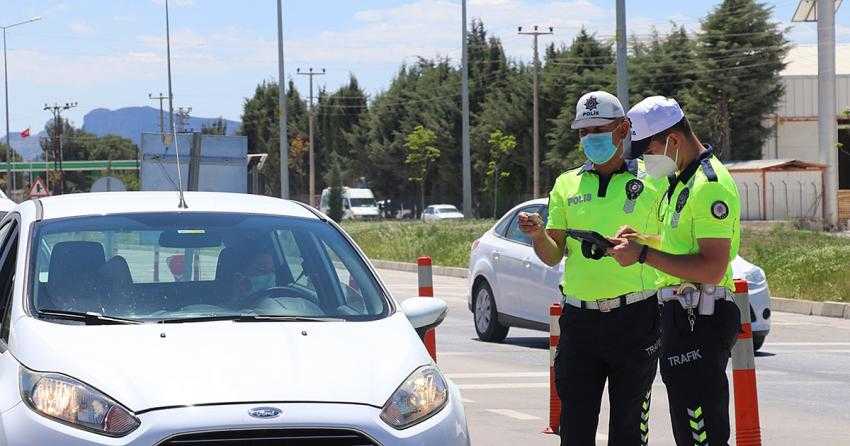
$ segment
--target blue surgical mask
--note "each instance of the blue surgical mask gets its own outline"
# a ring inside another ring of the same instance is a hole
[[[276,277],[274,273],[269,274],[254,276],[249,278],[251,286],[250,293],[261,291],[272,288],[276,285]]]
[[[617,148],[613,143],[613,132],[606,132],[604,133],[593,133],[585,135],[581,139],[581,144],[586,157],[594,164],[599,165],[604,164],[612,158],[616,152]]]

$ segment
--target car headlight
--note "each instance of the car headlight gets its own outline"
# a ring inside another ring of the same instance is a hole
[[[427,365],[419,368],[410,375],[393,394],[385,404],[380,416],[383,421],[397,429],[405,429],[425,420],[442,409],[448,400],[448,390],[446,382],[437,368],[431,365]]]
[[[129,434],[140,425],[140,421],[126,409],[118,403],[100,392],[77,380],[61,374],[36,372],[21,367],[20,378],[21,391],[23,399],[29,407],[40,414],[72,426],[109,436],[118,437]]]

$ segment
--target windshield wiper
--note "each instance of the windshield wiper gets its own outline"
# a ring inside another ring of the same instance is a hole
[[[347,321],[343,318],[327,317],[294,316],[283,315],[243,315],[248,317],[237,319],[236,322],[260,322],[271,321],[294,322],[342,322]]]
[[[139,324],[143,322],[129,319],[107,316],[94,312],[80,312],[54,309],[38,310],[38,315],[48,316],[55,319],[59,319],[80,321],[87,325],[111,325],[134,324]]]
[[[320,322],[345,321],[345,319],[329,317],[311,317],[297,316],[241,314],[239,315],[214,315],[178,318],[172,318],[159,320],[158,323],[168,324],[171,323],[197,322],[226,321],[243,322]]]

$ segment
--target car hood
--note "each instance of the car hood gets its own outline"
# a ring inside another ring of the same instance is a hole
[[[407,376],[419,366],[431,362],[425,349],[406,317],[401,312],[383,320],[366,322],[244,322],[225,321],[196,323],[87,326],[54,323],[23,317],[14,327],[11,349],[22,364],[32,370],[63,373],[87,383],[119,401],[133,411],[172,406],[243,402],[278,402],[303,401],[357,403],[381,407]]]

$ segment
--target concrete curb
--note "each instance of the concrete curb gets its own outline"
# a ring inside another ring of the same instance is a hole
[[[771,310],[775,311],[826,317],[850,319],[850,304],[841,302],[825,301],[823,302],[773,297],[771,299]]]
[[[417,272],[417,264],[413,263],[379,260],[371,260],[372,263],[375,268],[409,272]],[[432,268],[432,274],[446,276],[461,278],[466,278],[468,275],[468,268],[462,268],[438,266],[434,265]]]
[[[846,303],[827,301],[823,302],[795,299],[771,297],[771,311],[836,318],[850,319],[850,304]],[[411,272],[417,272],[417,265],[413,263],[379,260],[371,260],[375,268]],[[461,278],[468,278],[468,268],[433,266],[432,271],[434,275],[447,276]]]

